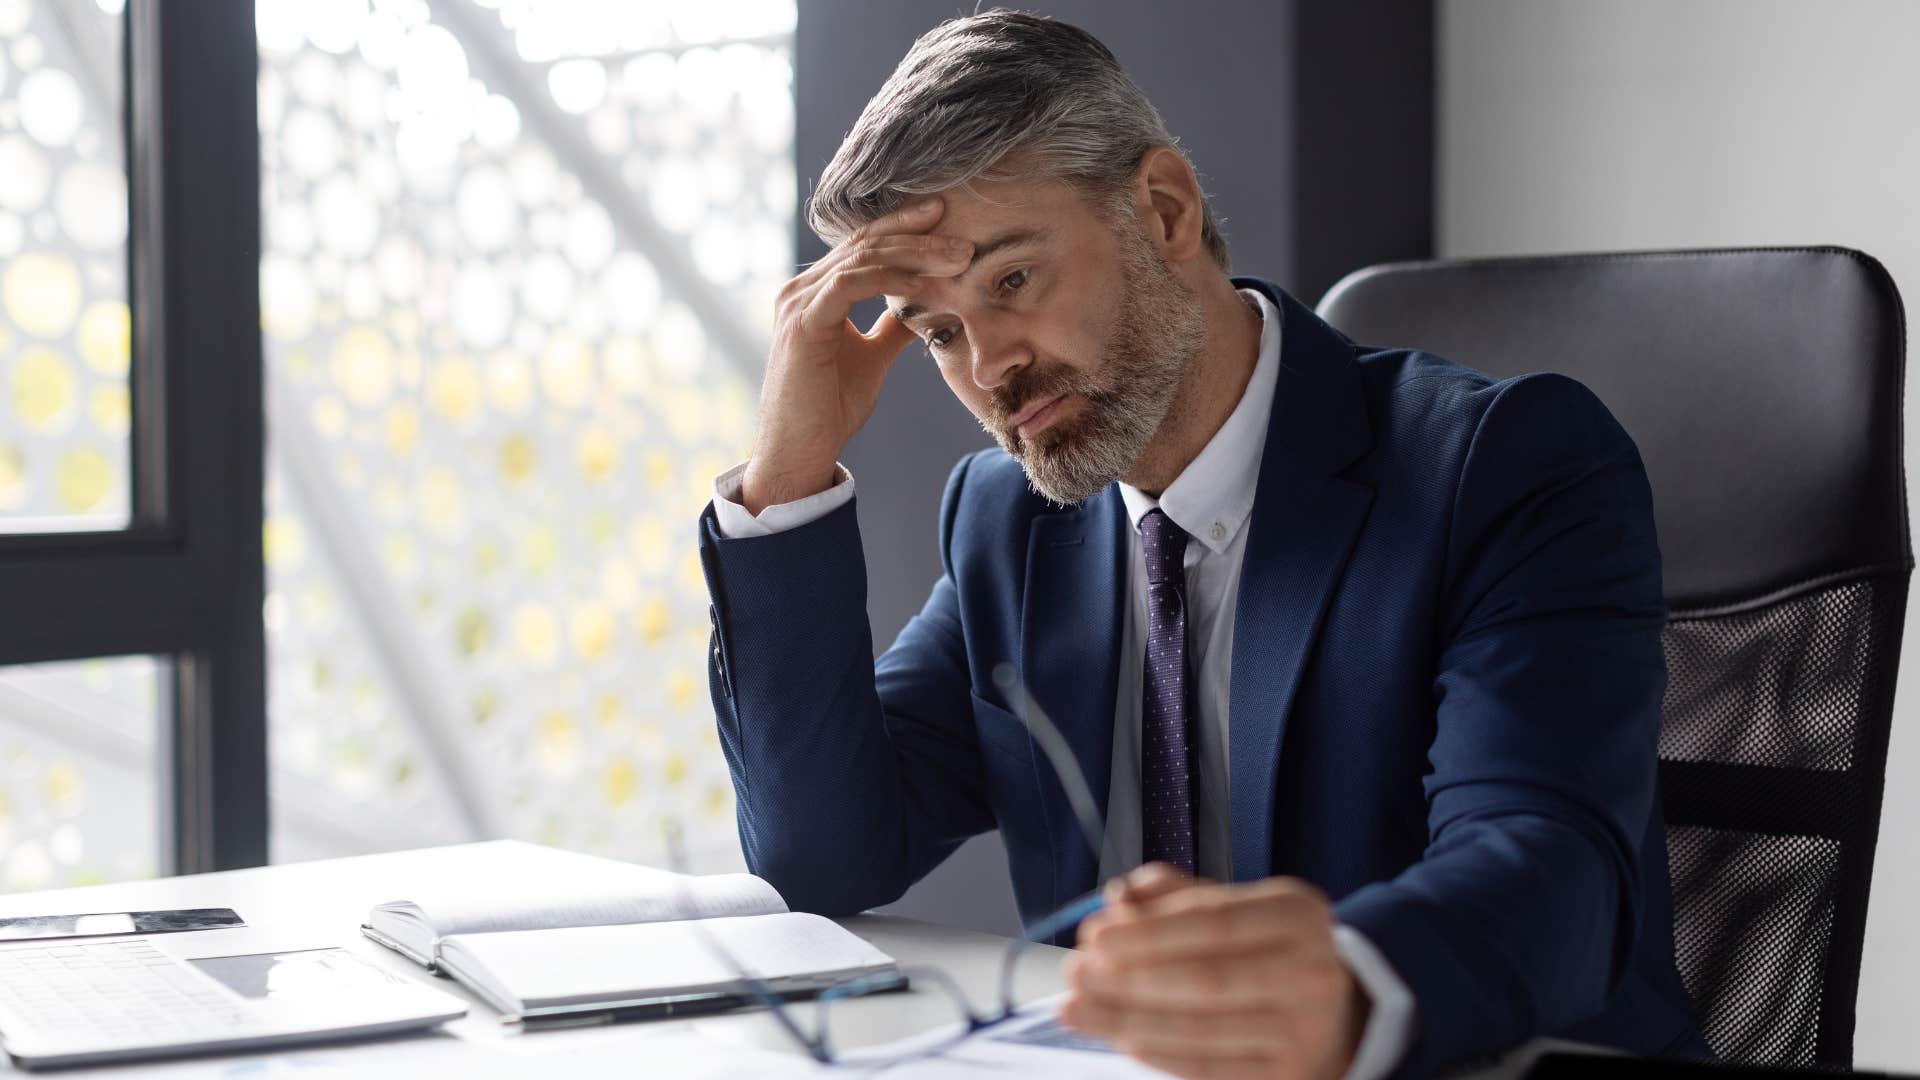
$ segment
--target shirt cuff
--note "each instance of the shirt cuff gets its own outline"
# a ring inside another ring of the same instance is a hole
[[[836,464],[834,484],[824,491],[790,502],[768,506],[756,517],[740,502],[746,461],[718,475],[714,482],[713,498],[716,526],[724,539],[738,539],[770,535],[805,525],[826,516],[852,500],[854,493],[853,477],[844,466]]]
[[[1370,1013],[1352,1063],[1343,1080],[1382,1080],[1401,1063],[1409,1049],[1414,1029],[1415,1003],[1411,992],[1388,961],[1363,933],[1345,924],[1334,928],[1335,945],[1342,958],[1372,1002]]]

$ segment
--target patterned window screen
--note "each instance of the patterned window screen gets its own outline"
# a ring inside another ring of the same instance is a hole
[[[268,624],[274,858],[298,859],[505,835],[623,857],[658,859],[662,820],[675,819],[706,866],[738,862],[731,793],[715,738],[704,670],[708,620],[693,531],[714,474],[744,456],[773,295],[792,268],[792,1],[582,3],[563,0],[261,0],[262,304],[268,372]]]
[[[120,529],[129,522],[129,319],[126,282],[128,211],[121,118],[121,4],[88,0],[0,0],[0,533]]]
[[[126,278],[128,211],[121,118],[121,4],[112,0],[0,0],[0,533],[38,533],[120,529],[129,522],[129,317]],[[161,662],[137,656],[0,667],[0,893],[151,876],[161,851],[156,737],[161,710]]]
[[[136,656],[0,667],[0,893],[148,877],[154,875],[161,852],[159,775],[155,748],[162,708],[162,664],[152,657]]]

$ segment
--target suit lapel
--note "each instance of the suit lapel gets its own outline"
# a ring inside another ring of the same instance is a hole
[[[1097,809],[1104,817],[1109,792],[1126,552],[1124,507],[1116,487],[1111,487],[1076,510],[1038,515],[1030,528],[1021,629],[1021,673],[1035,702],[1061,732],[1084,773]],[[1099,851],[1090,851],[1077,825],[1063,786],[1036,746],[1035,759],[1053,853],[1055,906],[1092,888],[1097,882]]]
[[[1373,499],[1372,487],[1336,475],[1371,447],[1372,440],[1350,342],[1270,283],[1242,278],[1236,284],[1263,289],[1280,308],[1282,320],[1281,369],[1258,481],[1237,598],[1229,712],[1230,782],[1234,878],[1245,882],[1271,874],[1274,801],[1278,759],[1297,690],[1331,596]]]

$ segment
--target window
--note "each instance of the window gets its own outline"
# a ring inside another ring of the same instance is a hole
[[[121,119],[121,18],[112,5],[44,0],[0,0],[0,377],[0,532],[40,532],[122,528],[129,522],[130,332],[126,277],[128,204]]]
[[[658,858],[659,818],[672,815],[710,862],[738,859],[730,788],[715,738],[705,679],[706,597],[692,535],[713,476],[745,455],[773,295],[792,269],[792,2],[713,5],[377,0],[370,5],[261,0],[259,93],[265,240],[261,277],[270,427],[266,528],[275,858],[299,858],[507,835],[625,857]]]
[[[253,14],[247,5],[0,0],[0,599],[0,875],[0,889],[257,864],[266,854],[262,592],[257,219],[232,211],[257,195]]]
[[[164,666],[148,656],[0,667],[0,891],[19,891],[152,876],[163,852],[156,748]]]
[[[744,454],[773,295],[792,267],[792,0],[635,6],[518,0],[259,1],[0,0],[0,597],[0,889],[239,866],[289,859],[507,834],[629,857],[657,857],[658,819],[673,816],[709,861],[737,859],[731,801],[704,687],[705,601],[691,534],[712,475]]]

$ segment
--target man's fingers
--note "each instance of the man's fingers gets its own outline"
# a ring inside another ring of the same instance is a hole
[[[862,268],[841,270],[828,277],[809,298],[802,316],[802,324],[812,332],[838,326],[846,320],[851,309],[857,302],[886,293],[898,294],[908,292],[923,282],[923,276],[912,271],[891,266],[870,266]]]
[[[1164,961],[1147,965],[1113,965],[1089,953],[1080,953],[1066,972],[1069,989],[1103,1003],[1148,1009],[1184,1009],[1189,1012],[1216,1009],[1248,1009],[1265,1005],[1288,1005],[1297,994],[1291,975],[1298,965],[1280,951],[1259,951],[1232,958],[1210,957],[1196,961]]]
[[[939,221],[944,204],[938,197],[900,209],[864,226],[835,246],[824,256],[798,273],[791,283],[803,287],[811,286],[851,260],[870,250],[919,246],[923,249],[944,246],[949,237],[934,237],[928,231]]]
[[[855,231],[849,241],[855,241],[869,237],[905,232],[917,232],[932,228],[943,216],[945,200],[936,195],[906,204],[893,212],[876,219]]]
[[[966,266],[971,256],[973,247],[972,242],[960,237],[932,234],[886,235],[849,247],[841,265],[845,267],[861,267],[875,265],[892,265],[914,270],[932,276],[953,276]]]
[[[1164,1053],[1156,1052],[1132,1053],[1135,1059],[1151,1067],[1187,1080],[1269,1080],[1276,1075],[1276,1062],[1269,1056],[1237,1057],[1203,1057],[1190,1054]]]
[[[1284,946],[1323,939],[1331,930],[1332,917],[1322,897],[1306,888],[1265,887],[1256,888],[1217,886],[1182,890],[1165,894],[1140,905],[1138,917],[1113,920],[1093,927],[1082,939],[1085,945],[1115,960],[1132,961],[1204,955]]]
[[[1076,994],[1064,1005],[1060,1019],[1071,1028],[1105,1039],[1128,1053],[1183,1054],[1204,1046],[1208,1054],[1229,1057],[1256,1055],[1277,1050],[1282,1036],[1271,1009],[1251,1009],[1204,1013],[1165,1012],[1119,1005]]]
[[[951,277],[965,269],[971,257],[973,243],[958,237],[921,232],[884,234],[849,239],[800,272],[790,284],[801,291],[811,291],[835,272],[872,265],[897,265],[933,276]]]
[[[951,278],[966,268],[972,246],[964,241],[958,246],[930,242],[944,238],[906,237],[842,258],[835,265],[800,283],[789,299],[799,306],[808,325],[816,330],[843,320],[855,303],[886,293],[905,294],[925,286],[931,278]]]
[[[1318,1008],[1338,1003],[1338,958],[1322,958],[1297,950],[1244,951],[1231,955],[1133,965],[1112,964],[1090,953],[1079,954],[1068,972],[1068,984],[1075,992],[1105,1003],[1130,1007],[1200,1011],[1263,1007]]]
[[[804,287],[815,287],[835,273],[877,265],[896,266],[931,276],[952,277],[965,268],[972,253],[972,242],[956,237],[928,234],[882,236],[848,244],[834,250],[803,272],[796,280]]]
[[[1111,906],[1126,904],[1142,904],[1170,894],[1196,883],[1196,879],[1165,862],[1150,862],[1126,874],[1109,881],[1106,887],[1106,903]]]
[[[1076,938],[1077,944],[1084,948],[1106,927],[1143,917],[1146,911],[1139,905],[1174,893],[1195,884],[1196,880],[1168,864],[1155,862],[1143,865],[1128,873],[1110,879],[1103,888],[1104,907],[1079,925]]]
[[[895,357],[910,343],[916,339],[915,333],[898,320],[890,310],[882,312],[872,325],[862,336],[873,348],[889,360]]]

